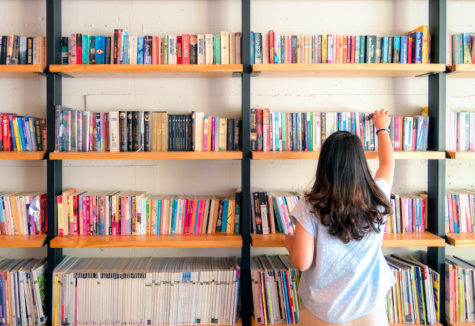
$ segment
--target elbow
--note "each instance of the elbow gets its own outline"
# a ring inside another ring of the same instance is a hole
[[[290,260],[293,266],[300,271],[302,271],[302,272],[307,270],[311,267],[313,259],[312,258],[300,257],[295,257],[291,255]]]

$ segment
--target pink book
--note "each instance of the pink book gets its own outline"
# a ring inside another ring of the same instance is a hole
[[[413,128],[412,133],[412,149],[410,150],[414,151],[416,150],[417,134],[417,129],[415,128]],[[417,122],[415,118],[413,123]]]
[[[339,49],[340,35],[334,35],[333,37],[333,41],[332,58],[332,62],[335,63],[339,63],[338,59],[339,55]]]
[[[394,150],[396,151],[400,151],[400,140],[399,135],[400,135],[399,131],[400,125],[400,121],[399,117],[394,117],[394,128],[393,132],[394,138]]]
[[[202,232],[203,225],[204,221],[204,215],[206,203],[208,201],[204,200],[200,200],[199,203],[199,207],[198,222],[197,227],[195,231],[195,234],[201,234]]]
[[[472,47],[472,54],[471,52],[472,58],[472,64],[475,64],[475,34],[472,34],[471,39],[472,43],[471,41]]]
[[[203,128],[203,151],[207,151],[209,127],[209,117],[207,116],[204,117]]]
[[[72,34],[71,35],[69,41],[70,41],[69,46],[69,54],[70,52],[69,59],[69,64],[77,64],[77,59],[76,52],[77,48],[76,41],[76,34],[74,33]]]
[[[126,220],[125,222],[126,216],[125,217],[126,212],[126,208],[128,205],[128,196],[122,196],[120,197],[121,201],[121,211],[120,222],[121,226],[120,233],[121,235],[125,235],[127,234],[126,229]]]
[[[87,213],[88,209],[87,200],[87,195],[83,195],[82,198],[82,210],[80,213],[81,222],[80,229],[80,234],[87,234]]]
[[[152,39],[152,64],[158,64],[159,62],[159,40],[158,36],[153,36]]]
[[[169,200],[167,199],[162,199],[161,209],[160,234],[167,234],[168,232],[168,222],[167,224],[168,219],[169,209]]]
[[[89,152],[93,152],[95,143],[94,140],[94,114],[89,114],[89,128],[88,132],[89,140]]]

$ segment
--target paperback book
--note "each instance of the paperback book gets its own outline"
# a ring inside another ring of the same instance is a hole
[[[445,212],[445,229],[446,233],[458,233],[475,232],[475,192],[467,191],[462,191],[456,192],[448,191],[446,195]]]
[[[46,194],[39,192],[0,192],[0,235],[33,235],[44,234],[46,231]]]
[[[46,151],[46,120],[27,116],[20,116],[10,113],[0,113],[0,151],[8,152],[11,151],[21,152],[32,151]]]
[[[13,35],[0,36],[0,64],[7,65],[27,64],[46,65],[46,38],[41,36],[34,37]]]
[[[451,151],[475,151],[475,112],[454,112],[448,110],[446,124],[447,122],[447,149]]]
[[[448,321],[452,323],[475,323],[475,262],[463,259],[456,256],[447,256],[445,260],[445,311]]]

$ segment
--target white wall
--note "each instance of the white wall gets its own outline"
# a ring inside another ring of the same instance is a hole
[[[63,34],[84,33],[112,35],[114,28],[126,28],[131,35],[197,33],[241,30],[241,4],[239,0],[117,0],[63,0]],[[186,112],[195,110],[228,117],[240,117],[241,82],[239,78],[207,79],[77,79],[63,78],[63,104],[74,108],[104,111],[126,109],[166,110],[170,112]],[[251,79],[251,106],[264,106],[276,111],[318,110],[325,111],[371,111],[383,107],[398,115],[414,114],[427,104],[427,78],[380,78],[272,79],[260,77]],[[364,1],[252,0],[252,31],[267,32],[270,28],[280,33],[324,33],[398,35],[428,22],[427,0],[368,0]],[[240,161],[209,162],[197,161],[91,161],[85,162],[63,161],[63,188],[74,187],[82,189],[123,189],[142,190],[154,193],[215,194],[233,191],[240,186]],[[305,190],[312,182],[317,162],[305,161],[258,161],[251,164],[252,186],[271,190]],[[12,33],[38,35],[45,35],[45,0],[1,0],[0,13],[8,12],[0,22],[0,34]],[[0,80],[0,96],[4,99],[1,111],[12,111],[45,117],[45,79],[15,80]],[[0,162],[0,190],[46,190],[46,168],[44,163],[12,162]],[[65,254],[87,256],[184,255],[240,255],[240,249],[193,250],[189,249],[76,249],[64,250]],[[409,193],[427,190],[427,161],[397,161],[394,192]],[[473,1],[451,1],[449,3],[449,28],[458,31],[475,31],[472,15],[474,7]],[[448,80],[448,107],[475,108],[473,101],[475,80]],[[448,161],[447,166],[448,187],[474,189],[473,162]],[[474,251],[455,249],[467,258],[475,259]],[[284,250],[253,249],[253,254],[280,252]],[[15,249],[14,253],[29,254],[28,250]],[[372,172],[376,169],[376,161],[370,161]]]

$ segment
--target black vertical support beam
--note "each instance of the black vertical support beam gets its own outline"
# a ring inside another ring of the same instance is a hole
[[[48,156],[47,165],[47,215],[48,219],[47,254],[48,272],[46,276],[46,305],[49,317],[52,316],[52,270],[58,265],[62,258],[62,249],[54,249],[50,247],[50,240],[57,234],[57,217],[56,196],[62,192],[62,161],[49,160]],[[61,0],[47,0],[46,6],[47,14],[47,65],[60,63],[61,51]],[[54,151],[55,135],[55,105],[62,103],[62,81],[60,75],[54,74],[47,72],[47,150],[49,153]],[[52,323],[51,317],[47,324]]]
[[[433,150],[445,152],[446,130],[446,77],[445,72],[429,75],[428,96],[430,123],[429,142],[429,148]],[[429,231],[441,237],[445,238],[445,213],[446,161],[445,160],[429,160],[428,165],[428,191],[429,205],[428,216]],[[447,0],[429,0],[429,28],[431,36],[431,54],[433,63],[446,63],[446,32]],[[444,306],[445,294],[445,268],[444,264],[445,254],[445,247],[433,247],[428,249],[428,260],[430,267],[437,271],[440,275],[440,284],[439,303],[440,321],[445,323],[445,310]]]
[[[250,189],[251,178],[250,177],[250,161],[251,157],[250,146],[250,97],[251,93],[250,86],[251,67],[250,60],[250,19],[251,7],[250,0],[242,0],[242,40],[241,51],[243,68],[242,81],[242,145],[243,155],[241,173],[242,201],[242,230],[243,244],[241,258],[242,256],[241,291],[241,315],[243,326],[250,326],[251,322],[252,301],[250,268],[251,252],[251,212]]]

